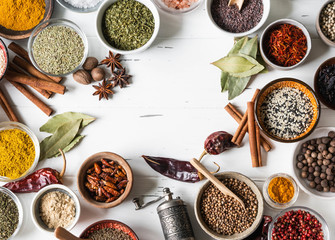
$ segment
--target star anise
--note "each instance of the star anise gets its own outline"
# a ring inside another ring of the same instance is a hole
[[[92,94],[95,95],[99,95],[99,101],[103,98],[107,99],[108,101],[108,95],[113,94],[115,93],[110,89],[112,86],[112,84],[107,82],[105,78],[102,83],[103,84],[99,83],[98,87],[97,85],[93,85],[93,87],[97,90]]]
[[[101,64],[104,64],[108,66],[106,67],[111,67],[111,69],[112,73],[115,69],[116,68],[121,69],[123,68],[120,62],[122,60],[118,59],[121,57],[121,54],[115,54],[115,55],[111,52],[113,51],[109,51],[109,57],[105,57],[107,58],[103,60],[102,59]]]
[[[109,79],[113,82],[112,85],[114,87],[118,85],[121,87],[119,88],[123,88],[124,86],[129,84],[128,79],[132,76],[130,75],[125,74],[126,69],[124,68],[125,69],[118,70],[115,72],[113,72],[113,77],[112,77]]]

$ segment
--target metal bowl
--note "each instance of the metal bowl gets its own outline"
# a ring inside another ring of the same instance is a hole
[[[18,178],[16,179],[11,179],[7,177],[1,176],[0,177],[0,182],[10,182],[19,180],[25,177],[31,173],[32,173],[38,163],[40,155],[40,147],[39,142],[35,134],[25,125],[21,123],[15,122],[1,122],[0,125],[0,131],[11,129],[18,129],[23,131],[27,133],[33,142],[35,149],[35,157],[33,162],[29,169]]]
[[[258,227],[262,220],[264,208],[263,197],[260,191],[254,182],[249,178],[239,173],[235,172],[223,172],[215,175],[219,180],[226,178],[232,178],[237,179],[247,184],[256,195],[258,202],[258,209],[257,214],[255,220],[251,226],[245,231],[240,233],[236,233],[232,235],[226,235],[220,234],[216,232],[209,228],[203,219],[201,215],[200,205],[202,196],[204,192],[208,187],[211,183],[208,179],[199,190],[195,201],[194,208],[195,214],[198,222],[201,228],[209,235],[214,239],[223,240],[241,240],[252,234]]]
[[[79,13],[88,13],[93,12],[99,9],[99,7],[104,0],[100,0],[94,7],[86,8],[79,8],[72,5],[66,1],[64,0],[57,0],[58,3],[63,7],[71,11]]]

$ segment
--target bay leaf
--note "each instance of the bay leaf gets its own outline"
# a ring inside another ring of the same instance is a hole
[[[257,34],[255,37],[247,41],[245,45],[240,49],[239,53],[247,55],[255,59],[256,59],[257,54],[258,50],[258,43],[257,38],[258,40]]]
[[[240,95],[246,87],[251,77],[247,77],[239,78],[229,75],[228,80],[228,100],[231,100]]]
[[[63,149],[70,144],[73,139],[74,139],[78,132],[83,120],[81,119],[77,119],[65,123],[58,128],[57,129],[53,135],[46,138],[40,143],[40,161],[46,158],[50,158],[58,152],[58,149]]]
[[[221,69],[222,71],[230,73],[242,73],[249,70],[255,66],[255,65],[244,57],[234,54],[234,55],[222,58],[212,63],[214,65]]]
[[[44,125],[40,127],[40,131],[42,132],[55,133],[56,130],[61,126],[67,122],[75,120],[82,119],[83,120],[81,125],[80,128],[82,128],[86,126],[90,123],[94,121],[96,118],[90,116],[82,113],[74,112],[67,112],[60,114],[56,115],[47,121]]]
[[[264,66],[263,66],[257,62],[257,60],[247,55],[240,53],[231,56],[238,56],[244,58],[253,64],[254,64],[254,67],[246,71],[238,73],[230,73],[231,76],[236,77],[246,77],[251,76],[258,73],[264,69]]]
[[[227,90],[228,90],[228,81],[227,83],[229,73],[222,71],[221,72],[221,92],[223,92]]]
[[[85,136],[86,135],[78,135],[69,143],[71,144],[67,145],[64,149],[62,149],[64,153],[69,151],[77,145]],[[59,152],[58,153],[50,157],[57,157],[61,155]]]
[[[264,66],[264,69],[259,73],[268,73],[268,68],[267,70],[266,64],[264,60],[261,56],[260,54],[257,54],[256,60],[263,66]]]
[[[242,38],[241,38],[238,40],[237,41],[233,46],[231,50],[229,52],[227,56],[230,56],[232,54],[237,54],[240,50],[246,43],[248,41],[248,37],[244,37]]]

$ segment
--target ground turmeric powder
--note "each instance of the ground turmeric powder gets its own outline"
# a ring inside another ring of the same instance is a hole
[[[278,203],[286,203],[290,201],[293,198],[294,194],[294,187],[291,181],[288,179],[284,177],[274,177],[270,182],[268,187],[268,191],[270,198],[274,201]]]
[[[33,28],[40,23],[44,16],[45,12],[45,0],[0,0],[0,25],[8,29],[18,31],[22,31],[29,30]]]
[[[0,131],[0,175],[11,179],[15,179],[20,177],[31,167],[34,161],[35,157],[35,149],[34,144],[32,140],[27,133],[21,130],[17,129],[8,129]]]

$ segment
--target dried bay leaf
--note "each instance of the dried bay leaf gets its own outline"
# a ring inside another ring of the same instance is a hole
[[[221,92],[227,91],[228,89],[228,79],[229,73],[222,71],[221,72]]]
[[[257,35],[255,37],[247,41],[247,43],[240,49],[239,53],[247,55],[255,59],[256,59],[257,54],[258,50],[258,46]]]
[[[85,136],[86,135],[78,135],[69,143],[71,144],[67,145],[64,149],[62,149],[64,153],[69,151],[77,145]],[[62,155],[59,152],[58,153],[50,157],[56,157]]]
[[[247,43],[248,39],[248,37],[244,37],[240,39],[234,44],[233,48],[229,51],[229,52],[227,56],[230,56],[231,54],[235,54],[239,53],[240,49]]]
[[[76,112],[64,112],[66,113],[59,114],[53,117],[47,121],[44,125],[40,127],[40,131],[42,132],[55,133],[58,128],[64,124],[70,121],[81,119],[82,119],[82,123],[80,127],[81,128],[85,127],[87,125],[95,120],[95,118],[88,115]]]
[[[240,53],[231,56],[238,56],[242,57],[246,59],[253,64],[254,64],[254,67],[249,70],[239,73],[230,73],[231,76],[236,77],[247,77],[258,73],[264,69],[264,68],[265,67],[260,64],[253,58],[247,55]]]
[[[251,77],[250,76],[248,77],[239,78],[235,77],[229,75],[228,78],[228,100],[232,100],[233,99],[237,96],[241,94],[246,87]]]
[[[239,73],[247,71],[254,67],[255,65],[244,57],[242,57],[236,54],[234,54],[234,55],[222,58],[212,63],[214,65],[221,69],[222,71],[230,73]]]
[[[65,123],[58,128],[57,129],[53,135],[46,138],[40,143],[40,161],[46,158],[49,158],[58,153],[58,149],[63,149],[70,144],[77,134],[82,123],[83,119],[77,119],[75,120],[69,121]]]

